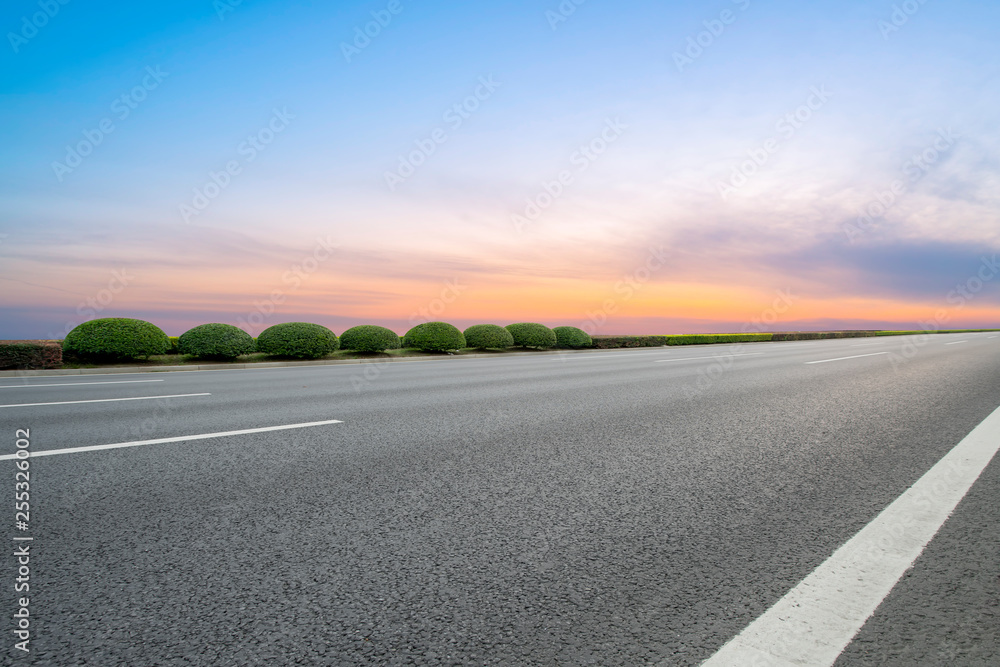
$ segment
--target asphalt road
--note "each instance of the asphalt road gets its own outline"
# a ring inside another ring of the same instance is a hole
[[[15,429],[30,429],[32,452],[332,420],[321,426],[32,458],[30,531],[15,531],[13,503],[8,503],[9,538],[31,534],[30,654],[14,649],[16,558],[2,559],[8,664],[124,666],[163,665],[698,665],[771,606],[907,489],[1000,405],[1000,338],[995,334],[938,335],[909,348],[898,338],[665,348],[292,368],[0,379],[0,405],[59,404],[1,408],[4,454],[14,453]],[[996,665],[1000,660],[1000,463],[994,460],[926,550],[840,657],[837,665]],[[14,494],[14,463],[0,460],[3,481]]]

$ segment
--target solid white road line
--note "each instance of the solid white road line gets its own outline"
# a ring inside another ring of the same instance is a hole
[[[804,362],[807,364],[816,364],[851,359],[881,355],[888,354],[888,352],[880,352],[878,353],[873,353],[849,356],[831,359],[820,360],[816,361]]]
[[[884,510],[871,522],[766,612],[704,663],[701,667],[730,667],[734,665],[748,665],[829,667],[834,662],[938,531],[1000,448],[1000,411],[999,407],[912,486]]]
[[[77,404],[110,402],[148,400],[164,398],[173,398],[203,396],[208,396],[212,394],[208,393],[194,393],[193,394],[171,395],[120,398],[108,399],[100,399],[73,401],[53,402],[0,405],[0,408],[10,408]]]
[[[969,341],[967,340],[959,340],[961,341],[957,341],[946,343],[944,344],[946,345],[951,345],[963,343],[967,343]]]
[[[103,382],[85,382],[41,384],[9,385],[0,386],[0,389],[34,387],[56,387],[69,386],[100,385],[122,384],[131,383],[143,383],[162,382],[165,380],[159,379],[154,380],[117,381]]]
[[[693,357],[657,360],[652,363],[673,362],[691,360],[714,359],[719,359],[729,357],[737,357],[735,358],[750,356],[756,356],[766,354],[761,352],[759,353],[722,354],[715,355],[711,356]]]
[[[331,424],[343,423],[339,420],[327,420],[323,421],[246,429],[241,430],[184,436],[138,441],[52,450],[31,450],[29,458],[112,449],[134,447],[149,445],[190,441],[232,436],[312,427]],[[10,460],[21,457],[14,455],[1,455],[0,460]]]

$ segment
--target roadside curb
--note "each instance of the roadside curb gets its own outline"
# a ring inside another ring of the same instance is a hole
[[[291,367],[366,364],[387,362],[392,363],[422,361],[436,361],[467,358],[505,358],[513,356],[534,356],[579,353],[606,352],[610,350],[591,349],[575,350],[541,350],[529,352],[510,352],[498,354],[477,354],[445,355],[430,357],[411,356],[403,357],[383,357],[377,358],[241,363],[198,364],[171,366],[113,366],[97,368],[10,370],[0,371],[0,377],[72,376],[76,375],[113,374],[139,374],[146,373],[234,370],[247,370]]]

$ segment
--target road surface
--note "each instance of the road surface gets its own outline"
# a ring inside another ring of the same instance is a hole
[[[697,665],[710,658],[851,540],[1000,406],[1000,338],[995,334],[948,334],[906,345],[897,337],[425,360],[374,364],[189,372],[0,378],[3,455],[15,453],[15,429],[30,429],[30,526],[16,530],[13,502],[8,503],[8,545],[30,544],[30,654],[15,648],[17,557],[3,559],[7,653],[13,664],[52,665]],[[999,662],[1000,462],[992,460],[935,536],[838,658],[837,666],[926,664],[995,665]],[[9,499],[15,492],[15,460],[0,461]]]

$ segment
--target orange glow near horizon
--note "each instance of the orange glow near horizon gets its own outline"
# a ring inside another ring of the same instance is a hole
[[[728,284],[711,284],[692,279],[667,281],[654,274],[645,281],[623,278],[634,274],[606,268],[601,274],[573,279],[558,269],[531,276],[531,267],[517,264],[495,266],[492,272],[470,272],[446,278],[428,276],[428,269],[395,262],[366,274],[340,264],[317,265],[312,272],[294,273],[287,268],[292,264],[276,261],[254,272],[221,263],[193,274],[184,266],[166,265],[95,271],[63,265],[50,270],[48,284],[24,282],[8,293],[9,305],[48,309],[55,327],[96,317],[117,316],[145,318],[178,334],[190,326],[215,321],[236,323],[259,320],[262,325],[303,318],[341,330],[359,324],[381,324],[403,333],[413,321],[442,320],[463,324],[538,321],[553,326],[567,324],[604,333],[676,333],[737,331],[748,326],[772,330],[831,328],[912,328],[920,322],[951,326],[1000,324],[997,309],[974,299],[959,308],[943,296],[935,302],[830,294],[828,289],[813,287],[813,292],[759,287],[761,279],[750,272]],[[130,277],[123,288],[112,283],[115,273]]]

